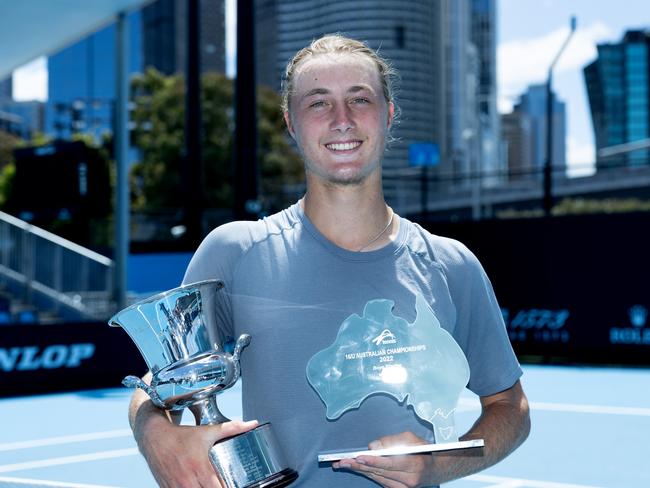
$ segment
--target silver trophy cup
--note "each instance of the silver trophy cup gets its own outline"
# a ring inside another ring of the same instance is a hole
[[[208,280],[176,288],[151,297],[122,310],[110,319],[109,325],[122,327],[138,347],[152,374],[152,379],[149,385],[136,376],[127,376],[123,381],[124,386],[142,388],[157,407],[173,411],[189,408],[195,418],[197,425],[218,424],[229,420],[219,410],[216,399],[217,393],[234,385],[240,376],[239,357],[243,348],[250,342],[250,336],[242,333],[233,347],[217,319],[217,296],[225,286],[218,280]],[[219,441],[209,450],[209,458],[228,488],[274,488],[290,485],[299,475],[288,467],[269,424],[265,423],[248,432]]]

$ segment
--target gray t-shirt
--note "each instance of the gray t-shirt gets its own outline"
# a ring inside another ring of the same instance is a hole
[[[212,231],[199,247],[186,272],[184,283],[219,278],[225,283],[225,293],[220,294],[219,323],[235,338],[246,332],[252,336],[251,344],[242,352],[243,418],[270,422],[291,466],[301,475],[293,486],[324,488],[338,485],[351,488],[376,486],[372,481],[352,473],[332,470],[330,465],[318,465],[317,452],[361,447],[380,437],[410,431],[432,442],[431,425],[418,419],[411,408],[382,393],[370,396],[356,409],[348,411],[334,421],[326,419],[324,404],[305,376],[307,363],[315,354],[333,344],[343,321],[353,314],[361,315],[368,301],[383,299],[394,301],[393,314],[412,323],[416,317],[415,299],[418,294],[424,297],[443,328],[451,334],[466,356],[470,369],[469,389],[480,396],[495,394],[512,386],[522,373],[507,336],[501,313],[489,281],[476,257],[460,242],[433,235],[410,221],[400,217],[397,239],[381,249],[369,252],[353,252],[338,247],[326,239],[309,220],[299,204],[257,222],[231,222]]]

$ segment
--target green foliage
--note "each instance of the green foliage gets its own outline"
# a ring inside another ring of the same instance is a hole
[[[184,195],[182,175],[185,117],[185,87],[182,75],[165,76],[150,68],[145,74],[135,78],[132,82],[134,109],[130,118],[134,123],[133,142],[141,151],[141,160],[133,166],[131,175],[132,205],[134,210],[145,211],[182,207]],[[206,207],[230,208],[233,201],[232,176],[233,130],[233,82],[221,74],[209,73],[202,76],[202,155],[204,171]],[[288,143],[281,112],[279,96],[270,89],[260,88],[258,94],[258,158],[261,169],[261,196],[267,207],[278,207],[284,205],[277,193],[284,185],[299,183],[303,179],[302,161]]]
[[[614,198],[598,199],[576,198],[565,198],[553,207],[551,213],[554,216],[582,215],[589,214],[606,214],[619,213],[646,212],[650,211],[650,201],[636,198]],[[536,218],[543,217],[544,213],[541,208],[533,209],[511,209],[496,211],[496,217],[501,219],[526,218]]]
[[[4,167],[5,165],[14,163],[13,154],[13,150],[19,145],[20,139],[4,131],[0,130],[0,167]]]
[[[13,150],[20,145],[20,139],[6,132],[0,130],[0,207],[4,205],[11,190],[12,183],[15,172],[15,163],[13,155]]]
[[[13,161],[6,164],[4,164],[0,170],[0,208],[4,205],[10,192],[11,192],[12,184],[16,169],[15,168],[15,164]]]
[[[578,214],[613,213],[645,212],[650,211],[650,201],[636,198],[618,198],[596,199],[574,198],[566,198],[553,208],[553,215],[574,215]]]

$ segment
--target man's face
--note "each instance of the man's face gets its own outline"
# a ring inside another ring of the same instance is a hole
[[[362,56],[347,54],[318,55],[300,64],[295,75],[290,114],[284,113],[288,128],[297,143],[304,160],[308,176],[314,176],[327,183],[339,185],[360,184],[374,171],[379,169],[385,146],[387,132],[393,117],[393,105],[385,101],[378,72],[373,62]]]

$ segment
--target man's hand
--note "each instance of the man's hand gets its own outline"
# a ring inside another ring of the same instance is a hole
[[[434,471],[433,467],[434,459],[431,454],[410,454],[401,456],[360,456],[354,459],[346,459],[332,465],[336,469],[349,469],[360,473],[387,488],[409,488],[427,486],[437,483],[431,477]],[[397,435],[383,437],[369,444],[370,449],[381,449],[399,445],[418,445],[427,444],[425,440],[408,431]]]
[[[163,418],[159,418],[154,421],[150,421],[146,431],[142,432],[138,443],[141,451],[147,462],[154,477],[160,486],[164,488],[189,488],[193,487],[212,488],[225,488],[209,460],[208,451],[218,440],[245,432],[257,426],[257,421],[246,422],[234,421],[216,425],[198,426],[182,426],[176,425]]]
[[[480,416],[472,427],[460,440],[484,439],[485,447],[478,450],[473,449],[443,452],[432,454],[413,454],[402,456],[360,456],[355,459],[347,459],[333,464],[334,468],[349,469],[364,475],[387,488],[406,488],[436,485],[474,474],[500,461],[517,448],[526,438],[530,430],[530,423],[528,403],[519,380],[510,388],[498,393],[480,398],[482,411]],[[388,447],[398,444],[425,444],[424,440],[411,433],[404,433],[393,436],[385,437],[371,443],[370,450]]]
[[[233,421],[215,425],[193,426],[178,425],[170,420],[180,421],[180,417],[176,416],[171,419],[166,412],[154,406],[146,394],[139,389],[134,392],[129,411],[129,420],[138,446],[159,486],[165,488],[226,488],[219,478],[209,459],[208,450],[219,440],[245,432],[258,426],[258,421],[241,422]],[[147,374],[145,381],[149,379]]]

